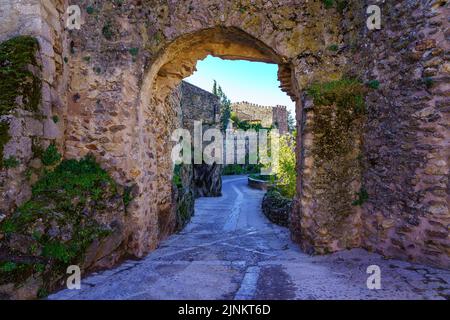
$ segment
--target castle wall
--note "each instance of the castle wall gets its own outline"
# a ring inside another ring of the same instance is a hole
[[[262,106],[257,104],[246,102],[239,102],[231,104],[232,111],[236,113],[237,117],[241,120],[252,121],[260,121],[263,127],[277,126],[281,134],[284,134],[288,132],[287,117],[288,116],[286,106]]]

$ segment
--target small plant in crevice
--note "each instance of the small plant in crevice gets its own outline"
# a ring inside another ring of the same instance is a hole
[[[6,168],[15,168],[19,166],[20,164],[20,162],[14,157],[12,156],[6,159],[3,159],[3,167]]]
[[[124,191],[123,196],[122,196],[125,208],[130,204],[133,199],[132,192],[132,187],[125,187]]]
[[[45,166],[49,166],[57,164],[61,159],[61,155],[58,151],[57,147],[53,142],[42,154],[41,158],[42,162]]]
[[[3,166],[3,154],[4,146],[7,144],[11,137],[9,135],[9,124],[5,122],[0,122],[0,170]]]
[[[369,88],[377,90],[378,88],[379,90],[380,84],[379,80],[372,80],[368,82],[367,85]]]
[[[339,50],[339,46],[337,44],[333,44],[329,46],[328,45],[328,50],[335,52],[337,52]]]
[[[334,4],[334,0],[322,0],[323,3],[326,9],[328,9],[332,8]]]
[[[52,119],[55,124],[57,124],[59,121],[59,117],[57,115],[53,115],[55,116],[52,116]]]
[[[95,10],[94,8],[95,7],[89,6],[86,8],[86,12],[91,15],[92,14],[94,14]]]
[[[365,188],[361,188],[359,192],[357,194],[356,192],[357,199],[352,202],[352,205],[355,206],[362,206],[369,198],[369,196]]]
[[[315,105],[324,106],[336,104],[338,108],[345,109],[351,108],[356,113],[361,113],[365,111],[364,94],[365,96],[366,91],[363,86],[358,80],[352,79],[347,79],[346,78],[325,83],[316,83],[310,86],[307,91],[308,95],[313,98]]]
[[[182,188],[183,186],[181,178],[181,165],[175,165],[174,169],[173,176],[172,180],[176,187],[178,188]]]
[[[428,89],[429,89],[433,86],[434,82],[433,78],[429,77],[427,77],[423,79],[423,82]]]
[[[136,47],[128,49],[129,53],[134,57],[136,57],[137,56],[139,52],[139,48]]]
[[[112,29],[112,25],[110,21],[107,21],[104,25],[102,29],[102,33],[104,37],[108,40],[112,40],[114,34]]]

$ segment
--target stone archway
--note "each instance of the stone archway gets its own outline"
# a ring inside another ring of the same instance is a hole
[[[173,172],[170,158],[172,144],[170,140],[171,134],[176,127],[177,112],[174,108],[171,99],[172,92],[183,78],[187,77],[193,73],[197,62],[209,55],[231,60],[244,60],[278,64],[279,68],[278,74],[282,90],[288,93],[294,101],[296,97],[292,67],[287,58],[280,55],[264,43],[238,28],[234,27],[216,27],[203,29],[191,34],[180,36],[161,51],[146,73],[140,94],[140,108],[142,112],[139,124],[140,134],[144,140],[144,146],[149,145],[157,161],[145,161],[141,164],[150,172],[157,172],[153,180],[145,183],[153,183],[158,191],[157,198],[150,209],[154,213],[152,225],[158,226],[158,240],[170,231],[171,222],[174,218],[171,214],[173,205],[172,200],[171,182]],[[150,141],[157,141],[157,146],[151,146]],[[151,193],[147,198],[156,198]]]
[[[276,63],[280,66],[280,78],[284,90],[296,100],[298,136],[298,177],[297,203],[291,227],[293,236],[307,251],[323,253],[356,246],[365,247],[387,255],[449,267],[448,224],[448,109],[448,66],[445,55],[448,50],[445,34],[448,23],[448,6],[432,2],[422,3],[382,4],[386,23],[380,31],[367,31],[365,13],[370,1],[344,2],[339,6],[325,6],[322,1],[157,1],[151,0],[95,1],[88,7],[85,1],[75,0],[70,3],[82,9],[82,29],[66,32],[64,14],[69,3],[26,0],[5,2],[0,14],[5,21],[0,39],[4,41],[18,35],[31,35],[39,41],[42,61],[42,97],[39,108],[43,116],[33,120],[29,132],[14,132],[17,141],[36,133],[48,142],[55,142],[65,158],[79,158],[91,152],[113,178],[124,185],[133,186],[134,201],[130,204],[122,237],[125,253],[141,256],[155,248],[162,236],[158,224],[158,210],[168,210],[167,191],[164,186],[170,175],[166,166],[158,160],[167,153],[165,142],[175,114],[167,105],[167,95],[177,82],[193,71],[196,61],[208,54],[234,59],[239,58]],[[317,122],[333,124],[336,118],[332,106],[317,105],[303,93],[311,84],[341,79],[345,76],[354,77],[379,89],[372,90],[365,101],[368,107],[367,120],[356,132],[358,136],[354,148],[346,149],[353,165],[340,172],[328,170],[332,164],[314,156],[314,149],[324,134],[315,130]],[[349,207],[350,198],[357,193],[363,199],[363,182],[370,197],[364,206]],[[333,195],[339,196],[339,210],[348,212],[336,224]],[[342,175],[346,178],[340,184],[330,185],[330,178]],[[393,39],[402,45],[394,46],[385,39]],[[399,17],[408,16],[415,18],[399,22]],[[57,125],[52,119],[55,115],[60,120]]]

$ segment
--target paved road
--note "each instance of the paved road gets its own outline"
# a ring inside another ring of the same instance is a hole
[[[196,201],[195,215],[189,225],[181,232],[163,241],[160,247],[142,260],[126,262],[114,269],[93,274],[82,281],[82,290],[65,290],[50,296],[50,299],[328,299],[450,299],[450,272],[395,260],[386,260],[378,255],[357,249],[324,256],[311,257],[301,252],[297,246],[290,241],[288,230],[272,224],[261,214],[260,205],[264,192],[247,188],[245,176],[225,177],[223,187],[223,196],[219,198],[201,198]],[[379,265],[382,273],[381,290],[369,290],[366,285],[367,277],[366,270],[369,265]]]

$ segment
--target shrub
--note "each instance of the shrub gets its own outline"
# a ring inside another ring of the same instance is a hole
[[[329,9],[330,8],[334,5],[334,0],[322,0],[323,4],[324,4],[325,8]]]
[[[357,193],[356,192],[357,199],[351,204],[354,206],[360,206],[364,204],[369,198],[369,196],[367,192],[364,188],[360,188],[362,189]]]
[[[275,167],[274,170],[278,179],[277,186],[283,196],[287,197],[292,199],[295,195],[296,189],[297,172],[296,171],[296,164],[295,145],[296,147],[295,137],[291,135],[282,135],[279,140],[279,159],[278,163]]]
[[[57,148],[55,144],[53,142],[43,153],[41,158],[42,162],[45,166],[49,166],[53,165],[57,163],[61,160],[61,154],[59,153]]]
[[[8,168],[14,168],[18,167],[20,163],[16,158],[11,156],[11,157],[8,158],[3,160],[3,167]]]
[[[369,81],[367,85],[369,86],[367,87],[374,89],[378,89],[380,86],[380,82],[377,80],[373,80]]]

